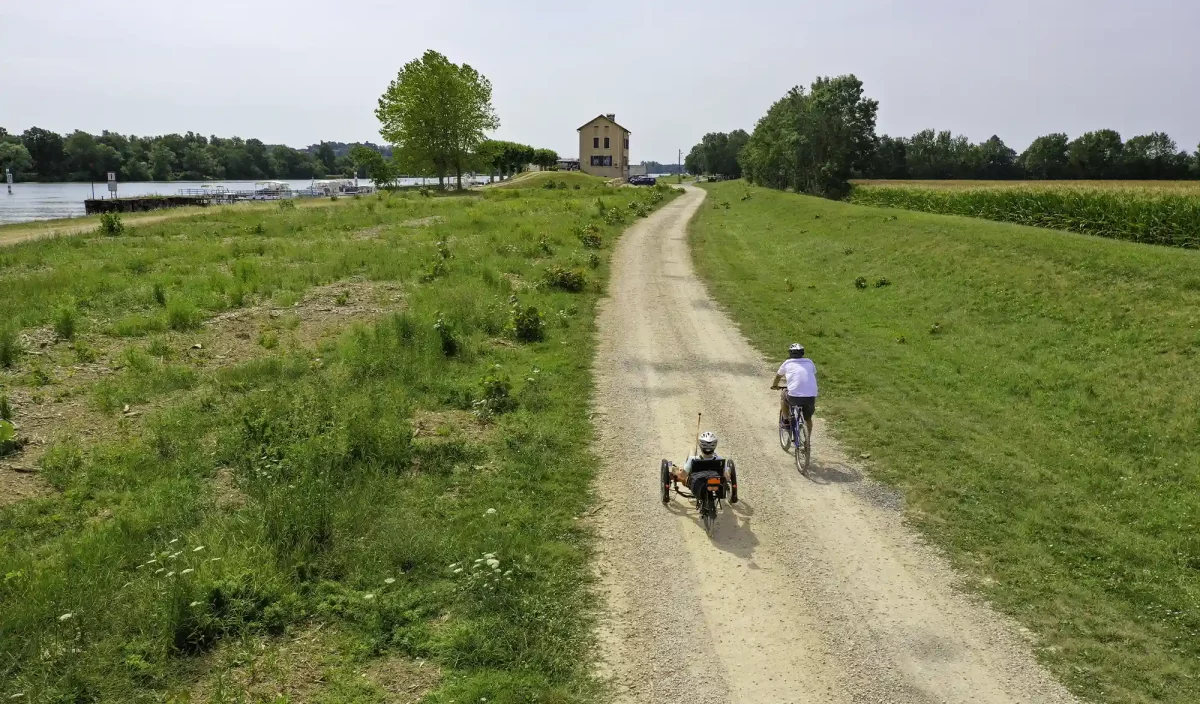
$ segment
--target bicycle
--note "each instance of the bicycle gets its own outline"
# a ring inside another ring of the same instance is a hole
[[[797,469],[802,475],[806,475],[811,465],[811,434],[800,408],[787,403],[784,397],[784,402],[789,410],[789,415],[785,416],[781,410],[779,418],[779,438],[781,447],[784,451],[792,453]],[[780,387],[772,387],[772,390],[780,390]]]

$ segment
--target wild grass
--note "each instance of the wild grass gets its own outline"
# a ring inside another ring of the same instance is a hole
[[[0,696],[32,701],[184,701],[202,680],[231,678],[230,668],[256,671],[257,662],[228,663],[208,656],[222,646],[261,637],[287,641],[314,624],[337,634],[342,662],[359,669],[386,655],[435,662],[443,677],[431,701],[568,702],[592,697],[588,540],[575,521],[589,505],[591,423],[579,402],[591,392],[592,321],[598,286],[575,292],[512,282],[537,282],[548,267],[576,268],[596,256],[595,281],[604,280],[608,249],[586,250],[573,232],[588,221],[611,243],[620,227],[605,225],[593,201],[617,193],[531,190],[482,197],[347,199],[323,209],[229,212],[130,227],[120,238],[89,234],[17,245],[0,256],[0,306],[14,330],[46,325],[66,298],[79,303],[76,341],[111,350],[103,363],[114,370],[88,388],[94,407],[113,414],[135,403],[146,415],[122,418],[113,432],[56,438],[39,465],[56,494],[0,507]],[[227,366],[171,351],[159,338],[214,325],[213,316],[236,305],[261,305],[348,277],[393,282],[403,293],[403,311],[350,327],[316,347],[264,343],[261,357]],[[378,689],[335,689],[337,674],[304,673],[321,701],[378,702]],[[28,355],[0,375],[1,392],[31,382]],[[561,324],[529,334],[531,309],[562,312]],[[438,218],[427,228],[382,228],[386,235],[362,239],[357,232],[421,218]],[[419,416],[434,413],[453,419],[436,434],[417,433]],[[422,276],[435,259],[445,265],[438,278]],[[553,244],[553,255],[536,247],[542,237]]]
[[[1127,182],[1081,182],[1045,183],[1011,182],[1006,186],[992,181],[975,188],[956,181],[954,185],[931,186],[910,181],[895,185],[879,185],[868,182],[854,187],[848,199],[851,203],[981,218],[1146,243],[1193,248],[1200,248],[1200,188],[1191,183],[1175,186],[1162,185],[1137,187]]]
[[[516,189],[545,188],[547,183],[552,183],[561,190],[576,190],[577,185],[580,189],[605,189],[607,180],[601,177],[591,175],[576,171],[544,171],[519,175],[507,181],[494,184],[488,187],[498,189]]]
[[[710,185],[709,199],[732,202],[730,209],[701,208],[690,232],[698,270],[759,350],[778,358],[792,341],[803,342],[820,369],[822,396],[818,412],[833,419],[836,432],[852,449],[870,453],[873,475],[904,490],[907,518],[944,549],[989,601],[1032,629],[1038,655],[1065,683],[1092,702],[1181,703],[1200,701],[1200,501],[1200,392],[1200,253],[975,220],[864,207],[754,188],[753,199],[739,203],[740,183]]]

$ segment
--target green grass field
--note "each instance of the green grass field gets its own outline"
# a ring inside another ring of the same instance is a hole
[[[870,453],[873,476],[904,490],[907,518],[942,548],[988,600],[1032,629],[1038,655],[1071,689],[1095,702],[1200,702],[1200,306],[1200,253],[971,219],[859,206],[727,183],[708,185],[710,203],[700,210],[691,230],[696,265],[713,292],[764,355],[780,358],[790,341],[803,341],[820,369],[822,397],[818,413],[832,419],[837,437],[857,451]]]
[[[0,468],[0,699],[32,702],[372,702],[417,700],[429,702],[568,702],[592,698],[588,542],[575,521],[589,503],[591,424],[580,402],[591,392],[593,310],[606,278],[611,241],[636,216],[627,192],[530,189],[431,199],[412,194],[345,199],[326,208],[235,209],[127,228],[120,237],[92,233],[0,248],[0,410],[31,443],[0,447],[0,464],[37,468],[36,476]],[[38,478],[32,495],[6,494],[16,476]],[[643,213],[674,194],[640,190]]]

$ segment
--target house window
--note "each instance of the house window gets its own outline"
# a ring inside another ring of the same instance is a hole
[[[610,148],[610,141],[609,137],[605,137],[604,140],[604,148],[606,149]]]
[[[624,141],[624,149],[627,150],[629,149],[629,141],[628,137],[625,137],[623,141]]]
[[[594,137],[593,140],[593,148],[599,148],[599,137]]]
[[[612,156],[608,155],[592,155],[590,158],[590,165],[595,166],[612,167]]]

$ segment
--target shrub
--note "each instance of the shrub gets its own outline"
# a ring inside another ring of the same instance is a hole
[[[881,277],[874,282],[874,287],[879,288],[887,286],[891,283],[887,278]]]
[[[600,256],[593,252],[589,254],[588,262],[590,267],[594,270],[600,266],[601,262]]]
[[[599,233],[599,228],[593,223],[589,223],[576,229],[576,233],[584,247],[592,249],[600,249],[603,245],[603,240]]]
[[[97,355],[94,349],[83,340],[79,339],[75,339],[72,345],[73,350],[75,353],[77,361],[81,363],[89,363],[93,362],[97,359]]]
[[[554,190],[559,187],[556,182],[552,180],[548,180],[543,183],[542,188],[545,190]]]
[[[160,306],[166,306],[166,297],[165,290],[162,284],[158,282],[153,284],[152,296],[153,294],[153,301]]]
[[[16,434],[15,426],[9,420],[0,420],[0,457],[15,452],[21,448],[23,444]]]
[[[553,266],[545,272],[545,282],[552,287],[571,292],[582,292],[587,284],[587,274],[581,270],[558,266]]]
[[[167,306],[167,325],[171,330],[182,331],[194,330],[200,326],[201,316],[196,307],[189,301],[182,299],[172,299]]]
[[[554,251],[551,245],[544,235],[539,240],[538,248],[541,253],[547,255],[553,255]]]
[[[449,259],[453,257],[447,242],[443,241],[438,241],[436,245],[438,252],[442,259]]]
[[[623,214],[617,208],[611,208],[604,211],[604,220],[607,225],[619,225],[624,223],[625,221]]]
[[[22,352],[21,344],[15,330],[9,327],[0,328],[0,366],[7,368],[12,366],[17,360]]]
[[[116,213],[103,213],[100,218],[99,230],[102,234],[110,236],[116,236],[122,234],[125,229],[120,215]]]
[[[867,278],[860,276],[855,279],[854,283],[857,289],[866,289],[868,285]]]
[[[429,283],[448,274],[448,268],[444,259],[439,258],[431,262],[428,270],[422,275],[421,280],[424,283]]]
[[[443,355],[447,357],[452,357],[457,355],[460,349],[461,345],[450,323],[446,321],[443,315],[439,313],[436,321],[434,327],[438,334]]]
[[[290,199],[286,199],[278,201],[278,209],[281,211],[291,211],[296,209],[296,205],[294,201]]]
[[[516,399],[512,396],[511,382],[500,372],[498,366],[482,380],[483,398],[473,404],[476,415],[482,418],[488,418],[514,410],[517,405]]]
[[[13,413],[10,401],[7,395],[0,395],[0,420],[11,421],[13,417]]]
[[[523,310],[518,306],[513,306],[513,313],[512,324],[513,333],[517,340],[524,342],[536,342],[544,339],[544,317],[535,306],[529,306]]]
[[[272,331],[264,331],[260,333],[258,341],[259,345],[268,350],[274,349],[277,347],[279,339],[277,334]]]
[[[76,310],[73,304],[65,304],[60,306],[55,315],[54,326],[55,332],[59,339],[64,340],[69,340],[74,337],[76,329]]]

